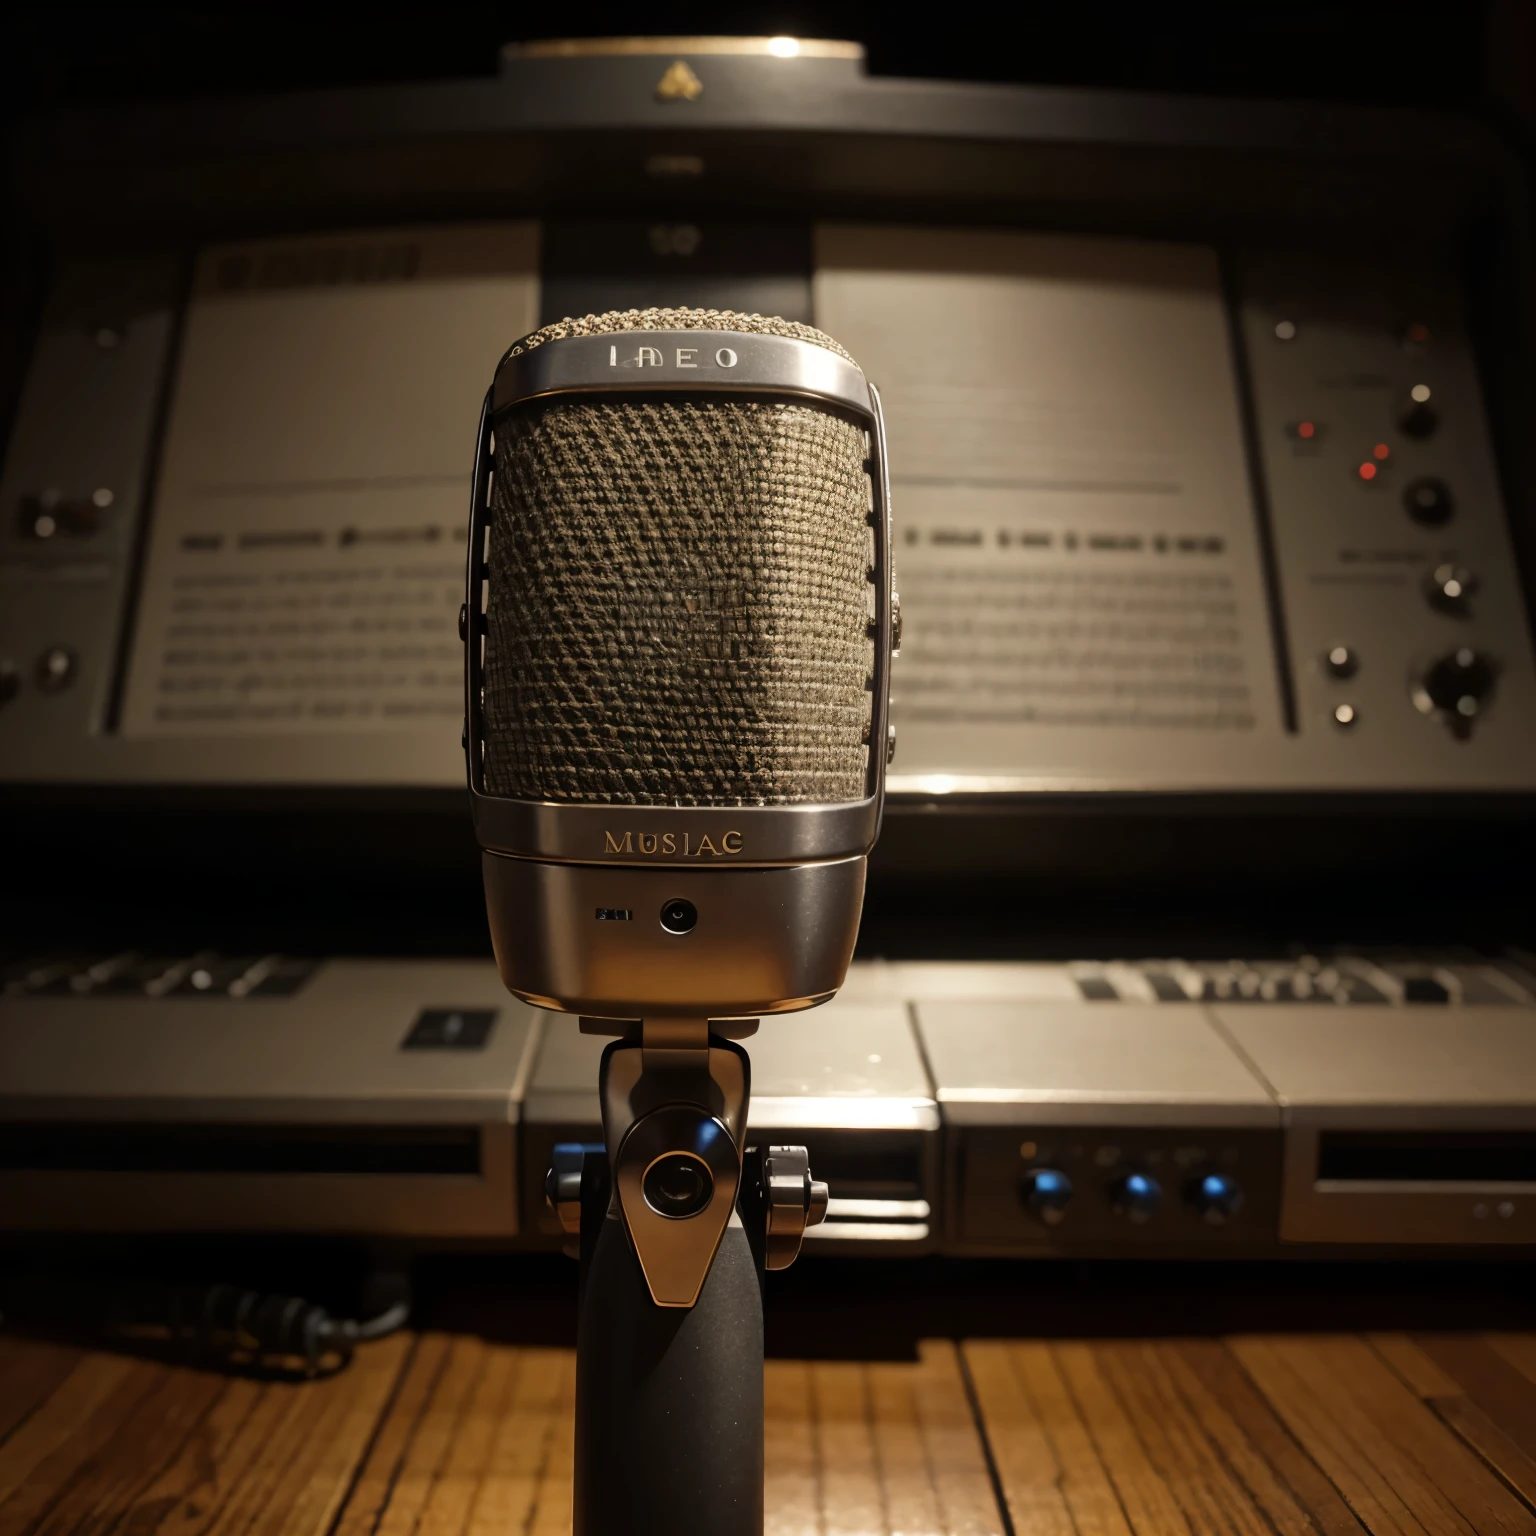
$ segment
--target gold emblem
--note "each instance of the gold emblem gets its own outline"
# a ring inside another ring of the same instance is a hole
[[[677,60],[668,67],[655,88],[655,96],[659,102],[694,101],[702,94],[703,86],[697,75],[684,60]]]

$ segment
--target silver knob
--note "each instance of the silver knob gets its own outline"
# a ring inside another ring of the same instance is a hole
[[[767,1209],[766,1238],[764,1262],[768,1270],[786,1269],[798,1257],[805,1229],[825,1219],[829,1196],[828,1185],[811,1177],[807,1150],[803,1147],[770,1147],[763,1161],[764,1191]]]

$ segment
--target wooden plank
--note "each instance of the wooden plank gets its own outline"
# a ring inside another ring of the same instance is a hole
[[[114,1528],[142,1492],[179,1453],[183,1445],[219,1397],[225,1384],[216,1375],[164,1368],[137,1407],[59,1489],[47,1512],[28,1526],[33,1536],[90,1536]]]
[[[574,1411],[576,1374],[574,1351],[558,1351],[557,1394],[553,1400],[547,1440],[547,1452],[536,1489],[534,1507],[527,1529],[529,1536],[569,1536],[572,1524],[572,1496],[574,1445]]]
[[[411,1340],[410,1352],[392,1400],[356,1476],[337,1523],[334,1536],[371,1536],[378,1528],[418,1422],[448,1360],[449,1340],[441,1334],[427,1334]]]
[[[765,1458],[765,1536],[821,1536],[819,1460],[812,1425],[812,1392],[810,1367],[804,1362],[772,1359],[765,1362],[764,1390]]]
[[[1093,1352],[1094,1367],[1117,1401],[1108,1415],[1111,1433],[1122,1439],[1133,1435],[1144,1449],[1140,1477],[1158,1498],[1157,1489],[1165,1490],[1193,1533],[1229,1533],[1233,1536],[1271,1536],[1276,1522],[1237,1474],[1174,1379],[1162,1355],[1171,1347],[1144,1342],[1096,1346]],[[1100,1435],[1100,1451],[1120,1483],[1125,1457],[1111,1453]],[[1282,1499],[1281,1520],[1296,1512],[1290,1501]],[[1148,1523],[1132,1514],[1132,1523],[1140,1530]],[[1173,1521],[1154,1514],[1155,1522],[1172,1527]],[[1131,1510],[1132,1500],[1122,1485],[1122,1498]]]
[[[23,1531],[46,1512],[82,1466],[103,1446],[165,1374],[164,1369],[138,1360],[86,1354],[54,1392],[0,1448],[0,1528]]]
[[[11,1337],[0,1339],[0,1446],[47,1400],[77,1366],[83,1354],[80,1349],[36,1339]]]
[[[1536,1334],[1491,1333],[1485,1335],[1491,1347],[1531,1381],[1536,1382]]]
[[[861,1364],[850,1362],[816,1362],[810,1368],[812,1415],[818,1455],[822,1536],[868,1536],[888,1530],[879,1477],[867,1373]]]
[[[416,1527],[416,1536],[463,1536],[471,1520],[481,1484],[488,1468],[496,1430],[507,1414],[520,1353],[512,1347],[488,1345],[482,1351],[479,1374],[452,1429],[445,1458],[429,1490]]]
[[[1415,1334],[1413,1343],[1456,1383],[1456,1389],[1490,1419],[1527,1458],[1536,1459],[1536,1383],[1481,1338],[1471,1335]]]
[[[917,1362],[836,1363],[771,1360],[765,1366],[765,1527],[770,1536],[838,1536],[842,1533],[900,1533],[904,1536],[1000,1536],[1004,1528],[954,1346],[946,1341],[921,1345]]]
[[[1371,1531],[1394,1530],[1440,1533],[1502,1533],[1536,1536],[1536,1519],[1395,1375],[1363,1339],[1341,1338],[1250,1338],[1231,1341],[1234,1351],[1310,1454],[1324,1468]]]
[[[320,1404],[308,1437],[290,1450],[289,1465],[248,1536],[326,1536],[334,1524],[399,1376],[410,1346],[408,1338],[398,1335],[358,1349],[350,1365],[335,1377],[287,1390],[309,1392]]]
[[[1131,1529],[1114,1487],[1068,1391],[1048,1345],[1037,1343],[982,1345],[966,1343],[966,1358],[970,1362],[982,1419],[1015,1530],[1081,1536],[1131,1536]]]
[[[1360,1536],[1361,1526],[1332,1483],[1294,1440],[1221,1341],[1190,1340],[1161,1345],[1158,1359],[1210,1440],[1282,1536]]]
[[[1524,1394],[1529,1392],[1536,1401],[1536,1387],[1480,1340],[1473,1338],[1411,1338],[1401,1335],[1373,1335],[1370,1342],[1410,1388],[1528,1504],[1536,1506],[1536,1463],[1504,1428],[1505,1422],[1536,1431],[1536,1415],[1532,1415]],[[1499,1370],[1510,1372],[1518,1389],[1511,1402],[1499,1389],[1511,1385],[1499,1378]],[[1484,1405],[1501,1411],[1497,1422]],[[1460,1368],[1454,1376],[1442,1364]]]
[[[503,1536],[524,1530],[536,1522],[543,1482],[553,1457],[564,1466],[570,1454],[564,1448],[570,1433],[567,1378],[572,1374],[571,1359],[567,1351],[544,1349],[519,1349],[510,1394],[503,1416],[494,1428],[488,1456],[467,1528],[469,1536]],[[564,1516],[569,1523],[569,1495],[565,1495]],[[545,1515],[546,1525],[557,1517]]]
[[[487,1346],[477,1338],[457,1337],[447,1342],[447,1359],[431,1386],[407,1440],[376,1529],[379,1536],[414,1536],[435,1482],[450,1453],[458,1424],[478,1384],[487,1360]]]
[[[116,1536],[200,1536],[231,1489],[239,1485],[253,1453],[264,1437],[265,1424],[252,1431],[252,1424],[265,1402],[269,1420],[277,1400],[262,1383],[247,1378],[229,1381],[202,1421],[183,1443],[177,1456],[138,1494],[117,1530]]]
[[[1193,1529],[1168,1485],[1153,1466],[1138,1435],[1100,1373],[1094,1347],[1086,1344],[1058,1344],[1053,1351],[1076,1408],[1118,1495],[1125,1517],[1133,1531],[1167,1533],[1178,1536]]]
[[[912,1377],[912,1388],[940,1515],[940,1528],[950,1536],[1001,1536],[1005,1528],[997,1502],[980,1434],[966,1390],[958,1350],[950,1340],[921,1342],[918,1367]]]

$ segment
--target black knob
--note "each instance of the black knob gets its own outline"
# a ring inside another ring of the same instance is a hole
[[[1073,1193],[1072,1181],[1065,1173],[1049,1168],[1031,1170],[1024,1179],[1024,1197],[1029,1210],[1046,1225],[1057,1225],[1063,1221]]]
[[[1426,577],[1424,585],[1425,595],[1431,606],[1440,611],[1457,616],[1466,616],[1470,611],[1470,600],[1479,585],[1478,578],[1468,569],[1450,562],[1445,562],[1435,567]]]
[[[1244,1202],[1244,1194],[1239,1183],[1227,1174],[1209,1173],[1192,1180],[1186,1195],[1190,1203],[1208,1224],[1222,1225],[1240,1210]]]
[[[1148,1175],[1134,1171],[1117,1181],[1111,1192],[1112,1203],[1116,1212],[1137,1223],[1147,1222],[1161,1204],[1162,1192],[1160,1182]]]
[[[1424,526],[1437,527],[1446,524],[1455,512],[1455,502],[1448,485],[1437,477],[1421,477],[1411,482],[1404,490],[1403,503],[1408,515],[1416,522]]]
[[[1412,386],[1399,411],[1398,424],[1406,436],[1416,440],[1427,439],[1439,426],[1439,414],[1433,402],[1432,390],[1427,384],[1420,383]]]
[[[1497,667],[1491,658],[1465,645],[1437,659],[1427,668],[1413,692],[1414,702],[1425,714],[1439,714],[1463,729],[1467,728],[1493,695],[1497,679]]]

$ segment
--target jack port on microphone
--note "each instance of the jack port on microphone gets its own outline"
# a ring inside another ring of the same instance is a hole
[[[690,932],[696,925],[698,917],[697,910],[693,903],[683,898],[671,898],[662,905],[660,916],[661,926],[670,933],[681,935]]]

